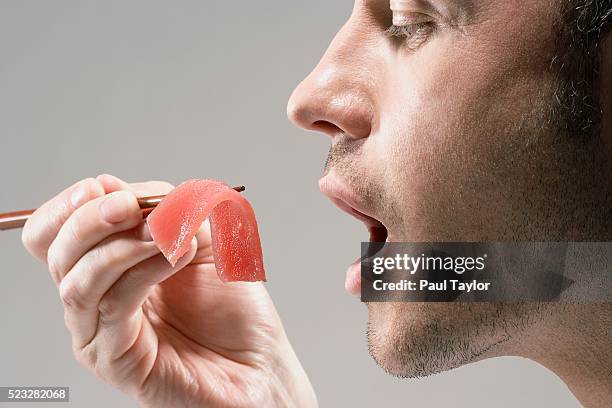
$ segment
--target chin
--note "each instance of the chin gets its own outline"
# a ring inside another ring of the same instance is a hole
[[[419,378],[453,369],[466,364],[503,354],[504,345],[513,339],[519,338],[526,330],[536,311],[533,306],[527,304],[457,303],[391,302],[387,303],[367,303],[369,319],[367,332],[369,352],[378,365],[391,375],[404,378]]]

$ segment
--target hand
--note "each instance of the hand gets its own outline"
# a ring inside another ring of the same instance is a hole
[[[132,396],[145,407],[232,407],[317,406],[316,398],[306,375],[290,345],[269,295],[261,283],[222,283],[217,276],[213,260],[209,225],[206,221],[192,242],[190,251],[172,268],[152,241],[135,197],[165,194],[172,189],[171,185],[161,182],[129,184],[112,176],[105,175],[77,183],[46,203],[31,216],[23,231],[23,243],[30,253],[47,264],[64,306],[66,324],[72,336],[72,349],[77,360],[104,381]]]

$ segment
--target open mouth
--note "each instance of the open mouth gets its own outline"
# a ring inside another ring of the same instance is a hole
[[[372,243],[385,243],[388,236],[388,230],[380,221],[356,209],[342,199],[337,197],[329,197],[339,208],[363,222],[369,233],[369,241]]]
[[[377,253],[383,249],[388,238],[388,229],[382,222],[374,217],[374,211],[362,204],[363,198],[358,196],[354,191],[341,182],[332,171],[322,178],[319,182],[320,189],[337,207],[361,221],[366,227],[369,233],[369,243],[367,248],[356,261],[351,264],[347,270],[345,285],[346,290],[355,296],[359,296],[361,289],[361,261],[366,258],[370,257]]]
[[[330,198],[330,199],[337,207],[361,221],[366,227],[369,233],[369,245],[366,252],[362,254],[361,259],[372,256],[383,248],[388,237],[388,231],[386,226],[379,220],[370,215],[365,213],[365,206],[359,204],[360,200],[350,191],[343,186],[328,180],[325,176],[320,182],[321,191]]]

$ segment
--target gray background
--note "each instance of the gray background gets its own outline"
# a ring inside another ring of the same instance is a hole
[[[579,405],[559,379],[534,363],[514,358],[494,359],[422,380],[401,380],[390,377],[375,365],[367,353],[365,336],[366,308],[343,291],[344,270],[359,253],[359,240],[368,238],[362,225],[335,208],[318,191],[317,182],[328,147],[327,138],[295,129],[285,118],[285,104],[294,86],[313,68],[335,33],[351,13],[351,0],[270,1],[0,1],[0,183],[0,212],[35,206],[78,179],[106,172],[131,180],[162,179],[176,183],[192,177],[210,177],[248,186],[247,194],[258,215],[269,279],[268,287],[295,348],[312,381],[323,407],[415,406],[420,407],[573,407]],[[30,258],[20,245],[19,232],[4,232],[0,234],[1,267],[0,302],[0,385],[69,385],[72,402],[53,406],[94,407],[134,407],[133,401],[98,381],[73,361],[56,290],[44,267]]]

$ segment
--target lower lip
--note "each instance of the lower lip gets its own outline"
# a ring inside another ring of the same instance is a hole
[[[361,262],[359,259],[349,266],[346,273],[345,284],[345,288],[347,292],[354,296],[360,297],[361,291]]]

